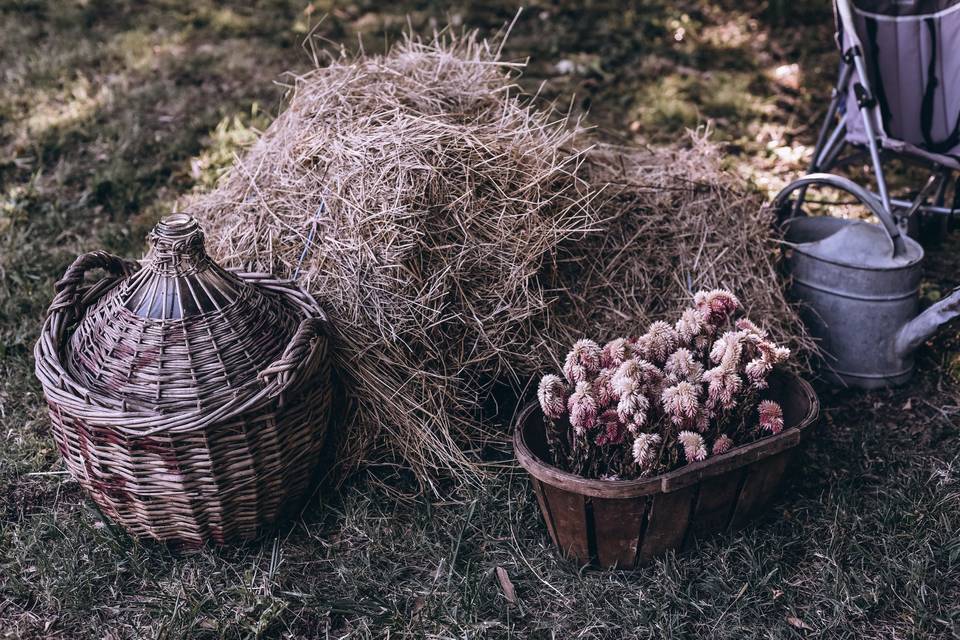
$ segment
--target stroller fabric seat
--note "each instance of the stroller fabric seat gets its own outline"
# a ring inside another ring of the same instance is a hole
[[[960,0],[853,0],[851,7],[870,81],[878,105],[879,121],[874,124],[882,147],[896,153],[911,155],[960,170]],[[857,98],[854,88],[857,79],[854,73],[846,88],[845,114],[846,139],[853,144],[866,144],[867,134],[858,112]],[[850,43],[841,25],[839,29],[842,49],[846,50]]]

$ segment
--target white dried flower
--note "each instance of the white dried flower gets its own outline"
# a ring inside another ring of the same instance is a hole
[[[705,441],[700,434],[690,431],[681,431],[678,435],[678,440],[683,449],[684,455],[688,463],[696,461],[701,461],[707,458],[708,454]]]
[[[677,332],[667,323],[663,321],[656,321],[649,326],[647,333],[638,339],[637,348],[644,358],[653,363],[663,363],[669,354],[676,349],[678,342]]]
[[[630,381],[624,384],[624,392],[620,394],[617,406],[617,412],[620,419],[625,423],[641,426],[645,423],[649,406],[649,400],[639,387],[635,381]]]
[[[742,389],[742,380],[738,374],[726,369],[722,365],[705,372],[703,380],[708,384],[708,390],[707,405],[712,408],[720,407],[724,409],[733,409],[737,403],[737,396]]]
[[[651,468],[656,460],[662,440],[661,436],[657,434],[639,433],[634,441],[632,450],[634,460],[642,471]]]
[[[627,339],[623,338],[618,338],[609,342],[603,347],[601,359],[602,366],[606,368],[618,368],[623,362],[631,357],[633,352],[633,347]]]
[[[690,345],[692,340],[702,332],[704,322],[702,314],[697,309],[691,308],[687,308],[682,314],[680,318],[675,324],[674,328],[680,343],[684,345]]]
[[[668,387],[662,392],[661,400],[664,411],[675,425],[692,426],[695,422],[700,407],[699,402],[698,391],[690,382],[682,381],[673,386]]]
[[[755,389],[765,389],[767,386],[767,378],[774,367],[765,359],[761,357],[752,360],[745,366],[745,372],[750,383]]]
[[[679,348],[672,354],[667,359],[664,370],[668,382],[674,383],[682,381],[686,381],[692,384],[698,384],[702,381],[703,371],[703,366],[695,360],[691,351],[685,348]]]
[[[740,332],[728,331],[715,341],[711,349],[710,356],[711,361],[721,365],[728,370],[734,370],[739,366],[743,348],[744,334]]]
[[[539,385],[537,394],[539,402],[545,416],[555,420],[561,418],[566,410],[568,389],[560,377],[552,374],[544,375]]]

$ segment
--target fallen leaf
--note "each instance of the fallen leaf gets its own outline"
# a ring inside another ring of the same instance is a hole
[[[792,616],[787,616],[786,620],[790,625],[796,628],[806,630],[813,630],[813,628],[809,625],[800,619]]]
[[[912,408],[912,398],[909,398],[903,406],[902,409],[906,411],[910,411]]]
[[[509,603],[514,604],[516,603],[516,596],[514,586],[506,570],[499,566],[496,569],[496,575],[504,595]]]
[[[411,609],[411,615],[415,617],[426,605],[426,601],[423,597],[419,596],[414,599]]]

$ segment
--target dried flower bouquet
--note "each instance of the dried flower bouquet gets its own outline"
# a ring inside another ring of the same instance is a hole
[[[685,310],[674,325],[658,320],[639,338],[618,338],[601,347],[589,338],[577,341],[566,358],[562,376],[544,375],[538,389],[538,398],[545,417],[547,440],[554,465],[587,478],[626,479],[652,476],[726,452],[733,448],[782,431],[784,422],[780,404],[763,396],[769,374],[789,357],[790,350],[771,341],[766,332],[745,317],[736,318],[742,306],[736,297],[726,290],[698,291],[692,307]]]

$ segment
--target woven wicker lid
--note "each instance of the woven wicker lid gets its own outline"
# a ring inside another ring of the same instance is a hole
[[[66,367],[72,377],[90,390],[91,394],[122,401],[131,408],[168,412],[211,408],[259,388],[258,373],[279,357],[299,325],[300,315],[287,300],[216,265],[205,252],[203,232],[195,219],[183,213],[165,217],[150,234],[151,249],[140,269],[114,286],[81,318],[66,348]]]

